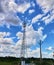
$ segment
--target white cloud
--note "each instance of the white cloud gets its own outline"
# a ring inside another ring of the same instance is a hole
[[[14,43],[12,39],[10,38],[0,38],[0,44],[9,44],[7,45],[12,44]]]
[[[14,53],[12,49],[11,48],[12,45],[10,43],[9,45],[1,44],[0,46],[2,47],[0,49],[3,49],[1,50],[0,51],[0,56],[5,57],[6,56],[10,56],[10,54],[13,54],[14,56]]]
[[[37,49],[31,50],[31,49],[28,51],[27,52],[28,57],[32,57],[39,58],[40,56],[40,48],[35,48]],[[42,58],[53,58],[53,53],[52,52],[50,53],[42,51]]]
[[[47,20],[50,16],[50,14],[47,15],[47,16],[42,19],[43,20]]]
[[[10,36],[11,34],[12,33],[8,32],[7,31],[6,36]]]
[[[52,22],[53,19],[54,21],[54,14],[52,15],[45,16],[42,20],[45,22],[46,25]]]
[[[0,56],[4,57],[7,56],[11,56],[16,57],[16,54],[18,54],[20,50],[15,50],[15,47],[14,42],[12,38],[9,38],[3,37],[7,35],[8,37],[10,35],[9,32],[7,34],[3,34],[2,32],[2,36],[0,38]],[[0,32],[0,34],[1,34],[1,33]]]
[[[18,12],[16,11],[23,13],[30,7],[30,3],[26,1],[26,0],[21,3],[21,1],[19,0],[19,3],[16,4],[14,0],[1,0],[0,6],[1,4],[0,8],[1,6],[0,11],[2,11],[7,13],[10,12]],[[19,4],[20,3],[22,4]],[[2,5],[3,5],[3,6],[2,7]]]
[[[0,3],[0,24],[1,26],[6,25],[7,25],[8,29],[10,26],[11,25],[18,25],[19,24],[20,25],[21,20],[20,19],[16,14],[17,12],[21,12],[22,13],[26,11],[30,6],[30,2],[29,4],[27,1],[23,3],[20,5],[15,3],[14,0],[1,0]]]
[[[11,15],[12,14],[8,14],[5,19],[6,23],[9,24],[17,26],[19,23],[20,25],[21,20],[18,18],[20,17],[18,17],[13,14]],[[9,16],[10,16],[10,17],[9,18]]]
[[[13,13],[15,9],[13,7],[10,3],[12,3],[13,5],[14,1],[15,0],[1,0],[0,2],[2,3],[0,3],[3,14],[4,12],[7,13],[12,11]],[[2,7],[2,5],[3,5],[3,6]]]
[[[47,50],[52,51],[54,49],[52,47],[48,47]]]
[[[13,38],[7,38],[8,35],[9,37],[11,33],[9,32],[0,32],[0,44],[7,44],[5,45],[13,44],[14,43],[12,39]]]
[[[0,56],[5,57],[6,56],[19,57],[20,57],[20,52],[21,54],[20,48],[19,48],[15,45],[11,44],[7,45],[9,44],[0,44],[1,48],[0,46]]]
[[[17,17],[17,15],[14,14],[18,11],[18,12],[24,13],[30,7],[30,3],[27,2],[26,3],[22,4],[19,6],[19,4],[14,3],[14,0],[1,0],[0,3],[1,6],[0,6],[0,25],[7,25],[9,27],[10,25],[18,25],[20,21],[21,22],[21,20],[19,19],[19,17]],[[2,43],[0,44],[1,48],[0,48],[0,51],[3,52],[0,54],[0,56],[6,56],[7,55],[7,56],[14,56],[17,57],[20,56],[21,43],[22,44],[22,37],[23,37],[23,33],[22,32],[19,32],[16,35],[18,37],[19,40],[16,42],[16,45],[12,45],[12,43],[14,43],[14,42],[12,38],[4,38],[8,36],[10,36],[10,33],[9,32],[7,33],[7,32],[0,32],[0,43]],[[28,52],[27,52],[29,56],[39,57],[39,48],[36,49],[31,51],[31,49],[29,49],[29,48],[31,45],[36,45],[36,43],[38,43],[39,40],[41,39],[42,40],[44,41],[44,39],[48,36],[46,34],[45,35],[43,35],[43,31],[42,31],[43,30],[43,27],[40,27],[37,31],[34,31],[34,30],[31,24],[31,25],[26,27],[26,38],[25,39],[27,40],[25,42],[29,50],[28,50]],[[51,16],[50,15],[46,17],[43,18],[44,21],[45,21],[46,24],[48,24],[49,23],[49,20],[51,21],[54,17],[53,13],[54,13],[54,10],[52,10],[51,15],[53,15],[53,16]],[[40,14],[40,15],[38,15],[32,19],[32,23],[34,23],[39,20],[43,15]],[[43,10],[45,14],[46,12],[50,11],[47,8],[49,8],[48,6],[47,7],[46,6],[45,7],[43,7]],[[33,12],[33,10],[30,10],[29,13],[32,13]],[[40,3],[42,8],[42,2],[40,1],[41,3]],[[33,4],[32,6],[36,6]],[[47,3],[48,1],[45,4],[49,4]],[[45,7],[46,7],[46,10],[45,10]],[[49,55],[51,55],[50,53]],[[47,54],[47,53],[44,53]],[[54,2],[53,0],[52,0]],[[49,19],[49,18],[51,18]],[[30,41],[28,42],[28,41]],[[39,1],[39,0],[38,0]],[[51,1],[51,0],[50,0]],[[44,5],[44,4],[43,4]],[[50,4],[51,5],[51,4]],[[53,7],[52,7],[53,8]],[[36,55],[37,54],[37,55]]]
[[[23,13],[30,7],[30,0],[20,0],[22,1],[18,0],[17,5],[16,3],[17,7],[15,7],[16,9],[16,11]]]
[[[43,31],[42,33],[43,27],[41,27],[36,31],[35,32],[31,24],[30,26],[26,26],[26,30],[25,43],[27,44],[25,44],[27,51],[26,53],[28,57],[39,57],[40,56],[39,53],[39,48],[34,50],[31,50],[30,48],[33,44],[33,46],[37,44],[41,38],[41,41],[43,38],[43,41],[46,37],[46,35],[43,35]],[[12,47],[16,50],[21,50],[22,41],[23,35],[23,33],[22,32],[18,32],[16,35],[18,38],[19,39],[16,43],[15,47]],[[29,42],[28,43],[28,41],[29,41]]]
[[[23,43],[19,40],[21,42],[17,42],[19,43],[15,45],[10,44],[8,45],[4,44],[0,44],[0,56],[4,56],[2,57],[9,56],[16,57],[20,57],[21,49],[21,45],[17,45],[20,43]],[[33,50],[31,48],[27,48],[27,50],[25,54],[27,57],[34,57],[39,58],[40,56],[40,48],[37,48]],[[53,58],[53,53],[51,52],[52,53],[44,52],[42,50],[42,58]],[[51,46],[50,49],[51,51]]]
[[[36,16],[32,19],[32,23],[34,23],[38,21],[40,19],[42,18],[40,17],[44,16],[40,14]]]
[[[9,32],[0,32],[0,38],[7,37],[5,36],[10,36],[11,33]]]
[[[40,56],[40,48],[37,48],[31,51],[31,48],[30,51],[27,51],[28,57],[32,57],[39,58]],[[42,58],[53,58],[53,53],[52,52],[50,53],[42,51]]]
[[[25,13],[24,12],[30,7],[30,3],[26,3],[19,6],[19,4],[17,10],[19,12]]]
[[[54,9],[54,0],[43,0],[45,1],[41,0],[37,0],[37,2],[44,12],[45,13],[46,13],[51,10]]]
[[[15,35],[19,38],[17,39],[22,39],[23,35],[23,33],[21,32],[19,32]]]
[[[51,13],[54,13],[54,0],[36,0],[38,5],[39,5],[44,13],[44,15],[48,13],[49,11],[50,13],[50,14],[44,17],[43,18],[42,20],[46,23],[44,24],[48,24],[52,22],[53,19],[54,21],[54,14]]]
[[[43,59],[44,58],[53,58],[53,53],[51,52],[52,53],[44,52],[42,54]]]
[[[33,49],[31,53],[32,57],[38,57],[36,58],[40,57],[40,52],[39,54],[40,50],[39,48],[38,48],[34,50]]]
[[[1,21],[5,18],[3,13],[0,13],[0,21]]]
[[[36,10],[32,9],[30,11],[29,9],[29,14],[31,14]]]
[[[26,27],[26,31],[25,42],[28,47],[30,47],[32,45],[36,45],[36,43],[38,43],[40,39],[43,40],[46,38],[46,35],[43,35],[43,31],[42,33],[43,27],[41,27],[37,30],[39,31],[34,31],[33,27],[32,26],[31,24],[30,26],[28,26]],[[18,32],[16,35],[20,40],[17,42],[18,46],[22,44],[22,40],[23,34],[22,32]],[[28,41],[29,41],[29,42],[28,43]]]
[[[3,9],[6,13],[9,12],[18,12],[16,11],[23,13],[30,7],[30,3],[29,3],[25,1],[24,2],[24,3],[19,4],[20,2],[20,0],[18,4],[15,3],[14,0],[7,0],[9,1],[5,0],[3,1],[2,2],[3,6],[0,8],[4,8]]]
[[[13,15],[9,14],[4,18],[6,19],[1,20],[0,23],[1,26],[5,25],[9,28],[12,24],[13,25],[15,26],[20,25],[21,19],[20,21],[19,17],[15,16],[12,14]]]

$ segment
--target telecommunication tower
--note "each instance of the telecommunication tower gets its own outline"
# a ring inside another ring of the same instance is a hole
[[[25,65],[25,60],[26,48],[25,38],[27,37],[25,36],[26,30],[26,24],[27,23],[23,22],[23,35],[21,48],[21,65]]]

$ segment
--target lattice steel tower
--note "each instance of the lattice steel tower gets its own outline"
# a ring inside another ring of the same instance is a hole
[[[26,24],[27,23],[23,22],[23,35],[21,48],[21,65],[25,65],[25,60],[26,48],[25,38],[26,38],[25,34],[26,30]]]

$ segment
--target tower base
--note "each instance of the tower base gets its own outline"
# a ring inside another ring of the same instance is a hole
[[[25,61],[21,61],[21,65],[25,65]]]

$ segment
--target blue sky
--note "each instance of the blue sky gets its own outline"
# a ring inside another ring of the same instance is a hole
[[[25,42],[27,46],[27,53],[25,53],[29,56],[27,57],[39,57],[39,50],[40,52],[39,45],[39,41],[42,40],[42,53],[43,57],[48,58],[52,58],[53,54],[54,42],[54,3],[53,5],[54,1],[54,0],[3,0],[5,1],[1,0],[0,5],[0,56],[9,56],[20,57],[20,51],[22,42],[23,32],[23,28],[22,23],[25,22],[26,22],[26,33]]]

